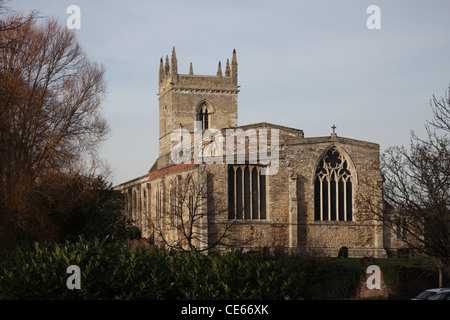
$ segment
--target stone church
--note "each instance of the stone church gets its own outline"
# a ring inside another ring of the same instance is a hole
[[[373,186],[383,183],[379,166],[380,146],[375,143],[337,136],[333,124],[331,135],[321,137],[305,137],[303,130],[264,122],[238,126],[238,64],[235,50],[224,67],[219,63],[216,75],[195,75],[191,63],[188,74],[179,74],[175,47],[170,58],[161,58],[159,73],[159,156],[145,175],[114,187],[124,194],[125,212],[142,232],[142,237],[149,239],[161,247],[187,249],[192,245],[199,249],[220,250],[231,247],[254,251],[260,247],[292,253],[335,256],[344,249],[352,257],[372,256],[383,257],[398,244],[387,228],[379,221],[364,218],[364,209],[358,205],[358,194],[373,196],[382,207],[382,197],[375,192]]]

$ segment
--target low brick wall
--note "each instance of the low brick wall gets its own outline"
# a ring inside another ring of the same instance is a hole
[[[368,280],[372,275],[371,273],[366,273],[362,275],[359,287],[355,299],[389,299],[389,289],[384,280],[384,279],[382,274],[380,270],[380,288],[369,288]],[[369,283],[370,285],[372,282],[370,278]]]

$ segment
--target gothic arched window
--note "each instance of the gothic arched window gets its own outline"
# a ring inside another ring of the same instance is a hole
[[[348,161],[339,153],[336,148],[329,149],[319,162],[315,172],[314,185],[314,221],[352,221],[353,217],[353,177],[349,167]]]
[[[201,122],[202,128],[203,129],[208,129],[210,125],[210,114],[211,110],[208,110],[208,104],[205,102],[203,102],[200,106],[198,110],[197,120]]]

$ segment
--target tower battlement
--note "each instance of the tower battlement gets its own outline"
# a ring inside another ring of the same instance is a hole
[[[220,60],[219,63],[216,75],[194,75],[192,63],[190,63],[189,74],[179,74],[175,48],[174,46],[171,58],[169,63],[169,57],[167,54],[164,65],[162,56],[160,60],[159,79],[159,96],[164,95],[167,91],[172,89],[176,91],[192,91],[221,92],[238,93],[237,77],[237,66],[238,68],[235,49],[233,52],[231,64],[227,58],[225,69],[225,72],[222,72],[222,66]]]

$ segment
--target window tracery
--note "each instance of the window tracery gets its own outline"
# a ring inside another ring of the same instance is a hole
[[[353,221],[353,189],[354,179],[347,160],[339,152],[336,148],[329,149],[319,162],[315,172],[314,185],[314,221]]]

